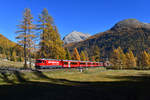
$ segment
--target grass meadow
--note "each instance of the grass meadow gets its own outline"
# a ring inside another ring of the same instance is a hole
[[[6,60],[7,61],[3,60],[0,60],[0,67],[9,67],[7,66],[12,67],[18,68],[23,67],[24,62],[17,62]]]
[[[32,72],[1,72],[0,77],[0,96],[1,100],[11,99],[12,100],[79,100],[83,99],[88,100],[149,100],[150,98],[149,92],[150,88],[150,71],[148,70],[107,70],[104,68],[90,68],[81,72],[79,70],[71,69],[73,70],[64,69],[66,70],[46,71],[40,71],[36,70]]]

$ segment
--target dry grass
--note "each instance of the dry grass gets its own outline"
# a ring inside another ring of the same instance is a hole
[[[75,71],[65,71],[49,72],[45,72],[44,74],[49,77],[51,78],[58,79],[65,79],[73,81],[88,82],[109,82],[120,81],[124,81],[128,79],[121,78],[123,79],[119,78],[116,77],[121,77],[136,76],[141,76],[145,74],[150,75],[150,71],[148,70],[142,71],[144,70],[106,70],[102,68],[92,68],[87,70],[86,70],[83,72],[82,73],[77,70]],[[129,81],[133,81],[135,80],[131,80]]]
[[[2,60],[4,61],[0,60],[0,67],[14,67],[18,68],[23,67],[23,62],[16,62],[10,61],[6,61]]]
[[[42,72],[38,71],[30,72],[25,72],[19,73],[23,76],[22,77],[29,81],[40,82],[47,82],[56,84],[73,85],[77,85],[74,83],[79,82],[110,82],[123,81],[127,81],[130,79],[122,78],[119,77],[133,77],[145,75],[150,75],[150,71],[148,70],[142,71],[144,70],[107,70],[104,68],[90,68],[87,70],[83,70],[85,71],[81,72],[77,69],[71,69],[73,70],[65,69],[54,71],[48,71]],[[57,81],[52,81],[48,79],[60,79],[64,80],[75,81],[68,84],[63,83],[65,82]],[[10,80],[15,80],[18,84],[16,76],[14,74],[8,73],[9,74],[8,77]],[[129,80],[132,81],[136,81],[134,80]],[[1,80],[3,81],[2,78]]]

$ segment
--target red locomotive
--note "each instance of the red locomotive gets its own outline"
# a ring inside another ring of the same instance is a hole
[[[105,63],[101,62],[97,62],[85,61],[69,60],[65,60],[51,59],[36,59],[35,67],[38,69],[51,68],[70,68],[85,67],[96,67],[105,66]]]

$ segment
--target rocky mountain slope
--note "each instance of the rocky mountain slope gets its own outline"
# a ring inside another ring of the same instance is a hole
[[[65,47],[69,48],[69,49],[71,52],[74,47],[78,48],[79,51],[83,50],[87,50],[90,55],[92,55],[93,49],[93,47],[97,45],[100,49],[101,55],[105,57],[108,56],[106,57],[110,56],[113,49],[114,48],[116,48],[120,46],[125,52],[130,48],[132,51],[133,49],[134,54],[138,55],[141,51],[145,50],[149,52],[150,50],[150,24],[146,23],[143,23],[135,19],[127,19],[122,21],[121,21],[116,24],[110,29],[107,31],[101,33],[95,34],[97,35],[92,36],[89,38],[87,40],[76,43],[72,43],[72,44],[65,45]]]
[[[91,36],[88,34],[81,33],[81,32],[74,31],[68,34],[68,35],[63,38],[64,44],[66,44],[76,42],[82,41],[88,38],[89,37]]]

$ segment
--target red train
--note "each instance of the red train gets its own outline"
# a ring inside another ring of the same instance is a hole
[[[51,59],[36,59],[35,67],[38,69],[51,68],[70,68],[85,67],[96,67],[105,66],[107,65],[103,62],[98,62],[84,61],[70,60],[65,60]]]

